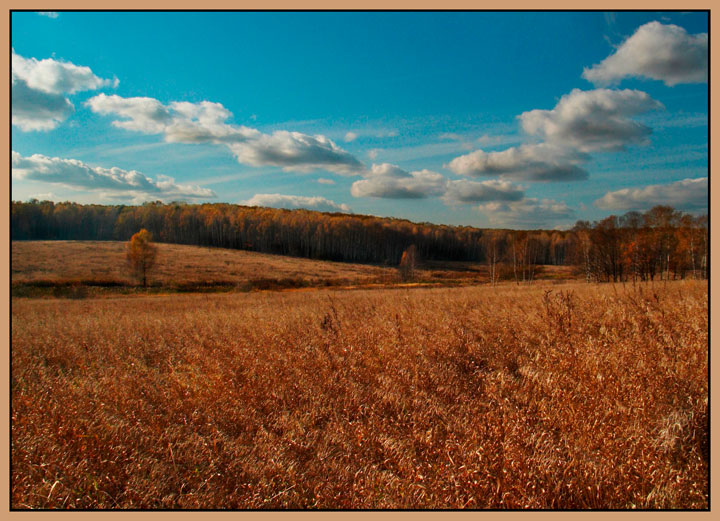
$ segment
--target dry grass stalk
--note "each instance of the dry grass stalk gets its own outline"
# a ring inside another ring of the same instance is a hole
[[[708,332],[707,285],[689,281],[650,286],[584,285],[518,287],[505,285],[475,288],[169,296],[68,301],[15,299],[12,314],[12,507],[21,508],[704,508],[708,507]]]

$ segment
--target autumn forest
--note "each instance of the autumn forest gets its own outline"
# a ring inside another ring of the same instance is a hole
[[[596,222],[578,221],[571,230],[540,230],[534,231],[481,229],[410,222],[406,220],[360,215],[215,204],[147,203],[141,206],[86,205],[34,201],[12,202],[12,240],[75,240],[126,241],[140,229],[147,229],[158,242],[237,249],[322,260],[397,266],[405,249],[415,245],[420,261],[471,261],[487,265],[491,281],[503,279],[521,281],[532,280],[536,265],[575,266],[587,281],[614,281],[697,278],[706,278],[708,273],[708,221],[706,215],[696,216],[678,211],[668,206],[657,206],[643,213],[633,211]]]

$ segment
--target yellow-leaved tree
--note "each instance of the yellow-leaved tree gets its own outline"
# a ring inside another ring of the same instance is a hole
[[[157,248],[152,242],[152,234],[144,228],[132,236],[126,248],[126,258],[129,266],[136,278],[142,281],[143,287],[147,287],[147,275],[154,265],[157,257]]]
[[[402,281],[409,281],[413,279],[417,261],[417,249],[415,245],[411,245],[403,252],[398,269],[399,269],[400,276]]]

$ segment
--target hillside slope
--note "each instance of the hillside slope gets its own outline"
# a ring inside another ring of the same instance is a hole
[[[221,283],[235,284],[254,279],[293,279],[313,281],[363,281],[381,279],[394,273],[394,269],[364,265],[314,260],[238,250],[158,243],[158,260],[150,278],[152,284],[168,285],[175,284]],[[117,241],[13,241],[12,246],[12,279],[15,284],[42,281],[93,281],[135,284],[125,262],[125,243]]]
[[[151,287],[189,291],[206,291],[210,289],[240,290],[338,286],[394,285],[400,283],[397,267],[324,261],[238,250],[159,243],[157,263],[150,275],[149,282]],[[28,296],[20,288],[53,288],[70,285],[115,287],[119,289],[137,286],[125,262],[125,243],[118,241],[12,241],[12,274],[13,296]],[[488,282],[487,267],[478,263],[429,261],[415,270],[414,283],[438,285],[475,284]],[[564,279],[573,277],[571,267],[546,266],[538,269],[538,278]]]

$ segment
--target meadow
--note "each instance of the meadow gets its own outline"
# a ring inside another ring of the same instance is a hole
[[[708,282],[688,281],[637,284],[535,283],[436,288],[270,292],[113,296],[77,300],[12,298],[12,445],[11,504],[13,508],[280,508],[644,509],[708,508]]]
[[[151,287],[200,289],[204,286],[221,286],[234,287],[258,281],[292,281],[295,286],[308,285],[333,285],[380,281],[395,276],[396,269],[368,265],[321,261],[239,250],[158,243],[158,261],[150,276]],[[137,285],[126,265],[125,258],[126,242],[114,241],[13,241],[12,246],[12,279],[14,284],[37,285],[82,284],[88,286],[120,287]]]
[[[182,292],[215,292],[267,290],[291,290],[322,287],[352,288],[363,287],[383,287],[403,285],[396,266],[387,266],[315,260],[239,250],[161,243],[156,243],[159,259],[149,275],[149,288],[139,288],[125,261],[126,242],[116,241],[13,241],[11,249],[12,268],[11,273],[13,296],[30,297],[46,296],[80,298],[122,294]],[[415,271],[411,285],[440,286],[476,284],[488,281],[488,266],[479,262],[428,261],[420,264]],[[546,266],[537,268],[537,278],[549,280],[567,280],[578,276],[570,266]]]

